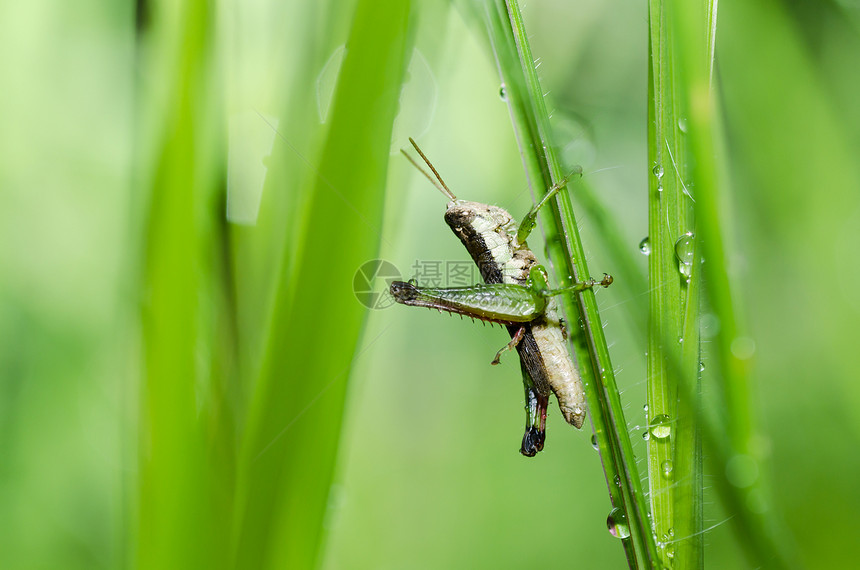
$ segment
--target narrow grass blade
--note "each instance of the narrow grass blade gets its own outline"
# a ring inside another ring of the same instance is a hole
[[[205,430],[198,418],[197,385],[201,311],[201,253],[209,247],[201,227],[201,212],[213,195],[220,167],[216,137],[208,136],[217,122],[211,84],[211,35],[214,19],[207,2],[193,1],[175,6],[166,2],[153,3],[151,24],[141,41],[147,81],[141,83],[141,98],[146,115],[154,120],[140,132],[155,133],[151,138],[141,137],[141,173],[153,173],[143,183],[151,195],[145,247],[143,329],[145,371],[142,388],[140,471],[136,557],[140,568],[193,567],[215,567],[227,552],[218,539],[222,534],[210,483],[216,475],[209,471]]]
[[[701,436],[718,469],[717,486],[743,534],[742,544],[757,564],[772,567],[791,567],[789,551],[784,548],[773,521],[754,512],[740,490],[726,485],[723,473],[728,474],[732,461],[752,462],[751,442],[754,436],[749,389],[750,368],[732,353],[730,345],[742,335],[729,281],[719,212],[718,173],[714,145],[716,110],[712,88],[712,65],[716,28],[716,2],[692,3],[652,1],[650,7],[651,36],[649,98],[649,153],[654,169],[649,196],[651,242],[652,328],[649,346],[649,414],[668,418],[673,434],[668,444],[649,445],[649,467],[655,532],[672,539],[663,551],[665,564],[672,552],[674,568],[703,568],[702,539]],[[706,411],[700,404],[698,322],[700,290],[704,285],[709,309],[720,324],[715,353],[722,398],[721,406]],[[667,455],[673,466],[674,485],[660,477]],[[751,484],[745,491],[762,499],[760,484]],[[708,262],[700,269],[700,257]],[[679,287],[677,269],[682,275]]]
[[[680,264],[676,256],[676,244],[695,244],[692,200],[685,192],[685,180],[689,180],[686,170],[686,148],[680,123],[682,118],[678,91],[676,62],[664,4],[657,0],[650,3],[649,74],[648,92],[649,112],[649,209],[649,295],[650,317],[647,358],[647,454],[652,520],[655,535],[663,542],[668,541],[677,517],[686,517],[692,510],[676,513],[676,480],[686,483],[693,480],[691,472],[681,472],[681,465],[675,465],[673,449],[683,428],[686,437],[694,426],[695,417],[685,413],[683,425],[679,425],[678,398],[685,398],[685,410],[695,409],[695,405],[686,401],[687,393],[678,393],[679,375],[689,372],[680,368],[682,349],[699,351],[696,339],[686,339],[683,332],[688,295],[697,293],[699,282],[688,281],[691,259]],[[664,545],[660,553],[662,566],[670,565],[669,551]],[[697,468],[695,463],[682,462],[684,467]],[[669,466],[672,477],[665,476]],[[694,311],[691,322],[697,322]]]
[[[643,563],[649,567],[657,558],[657,551],[648,520],[645,496],[642,490],[610,359],[593,291],[588,290],[564,298],[565,313],[569,316],[577,315],[583,326],[583,333],[571,335],[585,385],[591,416],[603,461],[612,504],[617,510],[608,522],[621,535],[631,569]],[[496,55],[528,175],[534,188],[543,192],[565,176],[550,143],[549,120],[518,5],[515,0],[489,3],[487,9],[490,35]],[[551,259],[562,287],[572,280],[584,280],[590,277],[571,204],[567,193],[561,193],[552,203],[552,212],[544,218]],[[629,527],[629,539],[626,532],[623,527]]]
[[[239,568],[307,568],[315,565],[338,444],[348,377],[357,348],[366,310],[352,292],[354,274],[364,262],[374,259],[379,245],[383,200],[391,132],[409,45],[410,2],[359,0],[329,116],[328,129],[318,160],[312,161],[316,171],[302,197],[302,210],[294,244],[288,242],[259,383],[249,413],[249,425],[240,459],[235,565]]]

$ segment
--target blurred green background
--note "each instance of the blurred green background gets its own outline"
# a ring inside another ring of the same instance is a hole
[[[397,306],[365,312],[350,290],[361,259],[385,258],[409,278],[417,261],[466,261],[468,256],[442,221],[445,200],[395,152],[414,136],[458,197],[501,205],[519,217],[532,205],[491,51],[468,3],[414,2],[405,19],[386,1],[373,9],[356,2],[131,3],[42,1],[0,4],[0,539],[1,568],[75,568],[154,567],[197,544],[217,543],[206,562],[190,553],[179,567],[230,565],[228,552],[259,523],[271,537],[243,544],[270,567],[285,567],[293,528],[309,527],[304,562],[335,568],[624,567],[623,550],[604,527],[609,505],[601,466],[587,427],[577,433],[551,407],[546,451],[530,461],[517,453],[522,431],[522,390],[515,358],[491,368],[489,361],[506,340],[504,331]],[[860,507],[860,386],[855,358],[860,310],[855,284],[860,280],[860,161],[860,4],[854,1],[721,1],[715,70],[720,107],[725,229],[738,308],[754,340],[755,407],[775,508],[793,536],[801,567],[852,568]],[[647,230],[646,96],[647,5],[642,1],[531,2],[523,9],[563,160],[579,165],[635,251]],[[645,339],[629,318],[648,298],[613,287],[598,294],[631,432],[642,456]],[[708,482],[723,475],[706,467],[706,565],[710,568],[748,567],[731,519]],[[578,214],[593,273],[609,272],[623,282],[587,215]],[[255,492],[276,488],[275,514],[253,511]],[[160,543],[148,530],[173,511],[172,543]],[[176,363],[155,332],[150,321],[177,333]],[[171,386],[183,381],[184,408],[171,416]],[[184,445],[166,459],[150,449],[175,439]],[[389,28],[400,59],[373,34]],[[308,343],[276,345],[280,328]],[[259,475],[259,456],[273,457],[272,476]],[[377,92],[400,107],[371,108]],[[290,501],[306,491],[311,498],[295,512]],[[358,3],[366,10],[363,28],[352,19]],[[349,102],[368,106],[365,126]],[[315,362],[348,363],[333,373]],[[176,493],[159,494],[178,475]],[[177,295],[168,304],[154,290]]]

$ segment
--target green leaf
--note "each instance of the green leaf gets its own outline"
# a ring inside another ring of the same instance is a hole
[[[391,135],[405,63],[410,52],[409,2],[360,0],[356,10],[329,117],[328,129],[318,158],[311,161],[315,173],[300,197],[296,228],[286,228],[294,241],[286,246],[259,383],[249,413],[249,425],[242,448],[238,485],[237,568],[306,568],[314,565],[319,549],[323,521],[332,478],[351,367],[359,341],[366,310],[352,292],[354,274],[363,263],[374,259],[378,250]]]
[[[641,558],[650,566],[657,557],[657,550],[648,520],[645,495],[642,489],[604,334],[593,290],[563,296],[565,312],[571,322],[581,322],[584,329],[571,335],[603,463],[612,506],[622,510],[630,530],[630,538],[623,537],[623,543],[631,569],[637,566]],[[548,114],[517,1],[487,3],[490,34],[529,179],[538,193],[544,193],[566,176],[553,149]],[[551,212],[543,216],[551,258],[561,287],[573,281],[584,281],[590,278],[580,237],[568,193],[562,191],[551,203]]]
[[[212,95],[211,53],[214,18],[206,2],[192,1],[170,10],[166,4],[155,4],[152,22],[143,39],[142,56],[148,72],[141,88],[142,110],[153,119],[148,131],[141,130],[141,168],[151,199],[147,224],[143,295],[143,348],[144,374],[142,387],[137,539],[136,554],[140,568],[213,566],[228,554],[218,522],[224,502],[215,498],[212,483],[222,479],[219,472],[210,472],[205,427],[198,419],[197,384],[201,372],[197,355],[203,336],[200,329],[207,312],[201,310],[200,291],[209,287],[202,275],[207,260],[203,253],[214,245],[201,215],[215,194],[220,162],[217,136],[209,136],[218,123],[217,102]],[[142,136],[153,131],[152,139]]]

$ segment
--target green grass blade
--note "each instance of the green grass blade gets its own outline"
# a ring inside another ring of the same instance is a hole
[[[563,298],[566,315],[579,315],[584,327],[583,333],[571,335],[584,381],[592,419],[602,457],[612,504],[623,511],[630,529],[630,539],[623,542],[631,568],[643,563],[650,566],[657,556],[656,547],[648,521],[645,496],[642,490],[610,359],[593,291],[588,290]],[[515,1],[488,4],[489,29],[528,174],[534,188],[544,190],[565,176],[550,143],[549,120],[518,5]],[[566,193],[561,193],[553,203],[551,215],[544,215],[550,254],[561,286],[571,279],[584,280],[590,277],[569,198]]]
[[[392,126],[409,45],[408,27],[410,10],[409,2],[360,0],[357,7],[330,114],[327,134],[305,197],[295,243],[288,244],[272,316],[272,324],[257,392],[252,404],[240,465],[236,568],[306,568],[315,565],[321,538],[321,529],[336,456],[348,379],[366,311],[352,293],[353,274],[364,262],[373,259],[379,246],[382,208]]]
[[[678,172],[678,177],[652,179],[650,194],[652,256],[650,265],[652,282],[652,333],[649,348],[649,414],[667,414],[675,426],[669,442],[675,450],[649,445],[649,463],[655,531],[665,537],[665,529],[674,529],[673,565],[679,568],[703,568],[702,540],[701,433],[719,471],[728,474],[733,460],[751,462],[754,433],[749,387],[750,366],[734,355],[730,345],[743,335],[735,310],[722,235],[714,141],[716,109],[712,92],[712,64],[716,27],[716,5],[652,1],[651,5],[651,78],[649,90],[653,126],[649,153],[656,172]],[[717,484],[745,539],[741,541],[756,564],[789,568],[791,557],[782,544],[773,519],[752,511],[751,501],[719,475]],[[722,391],[722,408],[703,413],[697,379],[700,372],[698,318],[700,290],[705,283],[709,308],[720,324],[715,353]],[[690,242],[691,275],[676,291],[673,266],[678,267],[677,252],[673,252],[672,241],[690,230],[697,234]],[[674,486],[659,478],[667,450],[672,458]],[[759,483],[751,483],[744,491],[764,500]],[[696,189],[688,202],[684,180]],[[707,262],[700,282],[699,253]]]
[[[609,256],[606,262],[606,267],[611,267],[611,273],[616,279],[612,286],[621,290],[620,298],[634,299],[648,289],[647,280],[636,258],[640,253],[626,240],[617,220],[607,206],[602,202],[597,189],[592,187],[589,181],[585,178],[576,185],[575,196],[590,224],[595,228],[595,233],[600,236],[602,246]],[[646,307],[641,303],[628,303],[624,315],[635,334],[645,340],[647,332],[648,315]]]
[[[143,331],[145,372],[142,389],[139,496],[136,555],[139,568],[189,567],[214,567],[226,552],[218,540],[221,533],[209,482],[218,475],[209,471],[204,427],[198,420],[196,385],[199,372],[196,354],[200,344],[201,303],[199,293],[205,286],[199,272],[205,263],[200,254],[209,247],[200,223],[201,212],[214,190],[219,166],[216,137],[208,137],[216,123],[210,82],[211,32],[214,19],[207,3],[195,0],[176,7],[161,2],[152,6],[152,25],[145,35],[144,56],[151,83],[142,84],[143,101],[154,120],[150,126],[156,135],[142,141],[142,172],[153,173],[146,183],[152,195],[147,228],[144,285]],[[155,141],[154,148],[149,147],[148,140]]]
[[[687,432],[692,426],[693,417],[685,414],[684,426],[679,425],[678,398],[687,395],[678,392],[679,375],[687,372],[680,369],[682,348],[688,348],[690,341],[683,336],[684,318],[688,293],[700,285],[696,282],[686,283],[686,277],[680,274],[675,249],[676,243],[685,234],[693,231],[692,204],[682,185],[688,178],[684,157],[686,153],[679,122],[682,118],[676,78],[676,62],[670,29],[666,24],[666,7],[662,1],[656,0],[650,3],[649,74],[649,169],[649,240],[650,244],[649,267],[650,286],[649,291],[650,320],[647,359],[647,412],[648,428],[647,457],[653,529],[659,541],[667,542],[676,523],[675,516],[684,517],[691,511],[675,504],[676,480],[684,482],[692,481],[690,472],[681,473],[680,466],[674,466],[671,478],[665,476],[666,466],[671,466],[675,457],[673,450],[680,430]],[[668,550],[664,547],[660,553],[660,564],[666,567],[671,563]],[[695,464],[686,463],[688,467],[695,469]]]
[[[704,259],[708,261],[702,273],[706,282],[710,309],[720,322],[714,352],[719,370],[725,415],[723,424],[732,426],[727,435],[712,423],[707,426],[709,446],[716,458],[717,467],[729,478],[739,463],[759,470],[754,449],[757,429],[753,421],[753,408],[750,391],[752,377],[749,359],[741,356],[734,347],[738,341],[747,338],[742,322],[737,314],[732,285],[728,274],[723,234],[714,140],[715,99],[710,93],[711,72],[708,59],[701,56],[713,51],[715,15],[712,8],[678,4],[672,23],[678,34],[677,48],[686,76],[683,106],[689,110],[690,148],[697,199],[695,206]],[[760,478],[747,481],[742,485],[728,485],[720,476],[718,486],[737,519],[737,524],[744,538],[742,543],[755,563],[787,568],[794,566],[796,560],[770,507],[767,503],[764,481]]]
[[[795,434],[808,428],[795,411],[809,411],[805,403],[811,395],[812,406],[823,416],[840,407],[822,403],[825,392],[818,387],[846,381],[854,385],[854,374],[842,372],[846,356],[856,344],[856,313],[846,311],[855,292],[839,297],[830,287],[805,294],[799,303],[795,294],[780,298],[780,310],[788,315],[787,321],[770,312],[769,322],[748,323],[733,312],[762,269],[777,272],[759,288],[758,305],[748,306],[751,311],[760,308],[780,285],[811,276],[826,275],[844,265],[856,266],[856,224],[844,216],[846,211],[857,212],[857,125],[853,102],[858,80],[852,64],[857,52],[856,28],[841,41],[834,63],[845,53],[837,82],[823,70],[831,62],[806,35],[807,19],[780,2],[722,3],[721,19],[733,32],[732,41],[720,41],[717,47],[721,73],[735,88],[722,91],[738,184],[737,201],[762,219],[763,229],[756,234],[767,243],[751,257],[751,269],[743,283],[733,284],[726,262],[709,273],[710,259],[705,265],[710,301],[722,327],[714,346],[715,363],[720,369],[727,419],[738,418],[738,430],[726,443],[718,464],[727,476],[717,480],[726,502],[730,504],[750,559],[776,567],[838,566],[839,547],[819,547],[811,558],[808,539],[817,526],[798,513],[797,494],[768,488],[769,479],[790,480],[826,438],[817,429],[815,444],[800,448]],[[791,378],[802,395],[786,412],[786,420],[764,438],[783,439],[788,461],[783,461],[781,473],[774,472],[759,431],[762,424],[739,416],[762,407],[752,396],[761,392],[761,402],[770,402]],[[704,249],[704,255],[735,255],[718,230],[727,218],[706,218],[702,215],[703,249],[711,237],[713,250]],[[795,489],[811,492],[816,502],[837,477],[844,454],[839,453],[821,463],[830,474],[825,485],[805,484]],[[795,536],[786,536],[779,505],[794,517]],[[723,203],[717,188],[705,188],[707,202]],[[821,510],[827,527],[843,508]],[[834,246],[837,240],[850,245],[851,261]],[[840,104],[839,89],[850,90],[852,104]],[[806,315],[826,326],[807,328],[802,322]],[[795,344],[790,333],[776,334],[775,327],[801,332]],[[844,491],[835,491],[833,504],[844,506]],[[848,435],[840,429],[832,432],[837,441]],[[809,331],[824,331],[820,344]],[[799,430],[787,435],[784,431],[795,424]],[[726,282],[731,288],[715,289]],[[706,154],[706,145],[695,152]],[[805,550],[805,561],[796,550]]]
[[[653,475],[675,482],[672,492],[674,518],[667,536],[659,536],[666,556],[672,560],[672,567],[680,569],[704,569],[704,485],[701,422],[701,342],[700,335],[701,259],[697,242],[693,241],[689,282],[686,286],[682,332],[683,342],[678,370],[683,374],[676,402],[676,422],[672,429],[673,445],[671,463],[660,464],[660,472]]]

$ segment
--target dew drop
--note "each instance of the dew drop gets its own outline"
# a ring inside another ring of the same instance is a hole
[[[658,183],[657,191],[659,192],[663,192],[663,186],[661,182],[659,185]]]
[[[621,485],[621,481],[620,476],[616,474],[614,478],[614,482],[616,486],[620,486]]]
[[[607,528],[612,536],[623,539],[630,537],[630,532],[626,516],[622,509],[618,508],[614,508],[609,514],[607,518]]]
[[[643,407],[643,411],[647,413],[648,409],[648,406],[646,402]]]
[[[671,478],[673,471],[673,464],[671,460],[666,460],[661,463],[661,469],[662,473],[665,478]]]
[[[688,131],[688,123],[686,118],[684,117],[680,117],[678,121],[678,126],[679,130],[683,133],[687,133]]]
[[[668,415],[664,414],[661,414],[654,417],[652,420],[649,431],[655,438],[664,439],[670,435],[671,429],[670,421]]]
[[[597,450],[599,449],[598,439],[596,434],[592,434],[591,439],[591,444],[594,449]]]
[[[648,441],[650,440],[650,432],[646,430],[643,434],[643,436],[642,434],[643,440]]]
[[[675,252],[678,263],[678,268],[681,273],[688,281],[691,275],[693,258],[694,255],[693,244],[694,233],[687,232],[678,239],[675,244]]]
[[[507,101],[507,98],[506,87],[504,83],[500,86],[499,92],[499,96],[502,101]]]
[[[646,237],[641,240],[639,244],[639,252],[646,256],[650,254],[651,250],[650,238],[646,236]]]
[[[691,263],[693,256],[693,240],[694,234],[691,232],[687,232],[680,237],[679,237],[675,244],[675,252],[678,259],[684,263]]]
[[[699,366],[699,371],[702,372],[705,370],[705,363],[700,361]]]
[[[673,546],[668,546],[665,551],[666,555],[669,559],[673,559],[675,554],[675,551]]]
[[[658,164],[652,169],[653,174],[655,175],[658,180],[659,180],[663,177],[664,173],[664,169],[663,169],[662,165]]]

